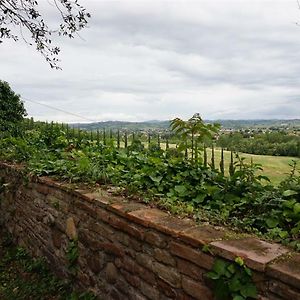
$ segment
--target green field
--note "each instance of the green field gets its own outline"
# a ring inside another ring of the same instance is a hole
[[[291,164],[293,160],[297,161],[299,167],[300,162],[300,158],[290,157],[276,156],[258,155],[241,153],[240,157],[246,157],[246,162],[250,162],[252,157],[253,163],[260,164],[263,169],[262,174],[268,176],[272,183],[276,185],[290,172],[291,168],[290,164]],[[224,151],[225,166],[225,170],[228,170],[230,159],[230,151]],[[215,155],[216,167],[219,163],[220,159],[220,150],[216,150]],[[210,160],[211,155],[211,151],[208,150],[208,155]]]
[[[260,164],[263,169],[262,174],[268,176],[272,183],[276,185],[282,181],[285,177],[291,170],[291,164],[293,160],[298,162],[298,171],[300,166],[300,159],[295,157],[272,156],[264,155],[256,155],[252,154],[240,153],[239,156],[246,158],[246,162],[250,162],[252,157],[253,163]],[[230,161],[230,151],[224,151],[225,168],[225,172],[228,172],[228,169]],[[215,149],[215,166],[218,167],[220,161],[221,153],[220,149]],[[207,148],[208,160],[209,164],[211,160],[211,150]],[[160,146],[165,150],[165,145],[163,142]],[[175,145],[170,145],[170,147],[175,147]]]
[[[253,163],[262,165],[263,170],[261,174],[265,175],[270,179],[272,183],[276,185],[286,177],[286,175],[290,173],[291,169],[290,165],[293,160],[298,162],[298,171],[300,168],[300,158],[292,157],[277,156],[259,155],[249,154],[243,153],[239,153],[239,156],[246,158],[246,162],[250,163],[252,157]],[[230,151],[224,151],[225,168],[225,172],[228,173],[228,171],[230,160]],[[220,161],[221,153],[220,149],[215,149],[215,166],[218,167]],[[211,160],[211,149],[207,149],[208,159],[209,164]],[[166,144],[161,142],[161,148],[164,149],[166,148]],[[171,148],[175,148],[175,144],[170,144],[169,147]],[[144,142],[144,144],[147,149],[148,143]],[[124,147],[124,143],[121,141],[121,147]]]

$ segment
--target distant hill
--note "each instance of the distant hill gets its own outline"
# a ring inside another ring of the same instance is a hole
[[[127,130],[131,131],[142,130],[165,130],[169,128],[170,121],[162,121],[152,120],[154,121],[137,122],[115,121],[108,121],[92,123],[83,123],[69,124],[72,126],[78,127],[78,128],[86,130],[93,130],[102,129],[104,128],[109,130],[110,129],[116,130],[117,129]]]
[[[108,121],[91,123],[80,123],[70,124],[70,126],[74,126],[81,129],[86,130],[100,130],[104,128],[110,130],[110,129],[114,130],[119,129],[131,131],[144,130],[165,130],[169,129],[170,121],[166,120],[164,121],[154,120],[149,121],[141,122],[112,121]],[[296,129],[300,129],[300,119],[281,120],[277,119],[271,120],[264,120],[259,119],[255,120],[207,120],[204,122],[211,123],[220,123],[223,129],[231,129],[235,130],[242,129],[249,129],[254,128],[259,129],[268,128],[287,129],[285,128]]]
[[[267,120],[261,119],[255,119],[251,120],[215,120],[214,122],[221,124],[224,129],[249,129],[254,128],[258,129],[261,128],[266,128],[270,129],[274,128],[281,129],[279,128],[285,129],[290,128],[296,129],[300,129],[300,119],[271,119]],[[208,121],[206,122],[210,122],[212,121]]]

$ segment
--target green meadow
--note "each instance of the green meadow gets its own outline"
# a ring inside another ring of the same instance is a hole
[[[275,156],[262,155],[258,155],[243,153],[239,153],[240,158],[244,157],[246,162],[250,163],[252,158],[254,164],[260,164],[263,169],[261,173],[269,178],[272,183],[276,185],[280,183],[290,172],[291,168],[290,164],[291,164],[293,160],[298,162],[298,171],[300,166],[300,158],[293,157]],[[230,162],[230,151],[224,151],[225,171],[228,175],[228,170]],[[221,154],[221,149],[215,149],[215,166],[218,167],[220,162]],[[207,149],[208,163],[210,163],[211,159],[211,149]],[[165,150],[165,144],[161,142],[161,147]],[[170,147],[175,147],[175,145],[171,144]],[[236,160],[235,155],[234,158]]]

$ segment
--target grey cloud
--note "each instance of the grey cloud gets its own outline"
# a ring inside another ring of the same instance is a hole
[[[188,117],[198,110],[206,119],[219,118],[271,118],[280,114],[286,118],[300,116],[299,100],[300,86],[299,72],[300,68],[300,28],[293,24],[300,16],[294,1],[277,1],[271,4],[261,1],[252,1],[248,4],[244,1],[147,1],[135,2],[95,1],[89,0],[84,3],[93,16],[87,29],[80,33],[81,38],[71,40],[55,39],[62,47],[61,55],[63,72],[50,70],[40,56],[29,46],[9,42],[1,45],[1,77],[11,83],[13,88],[26,98],[38,101],[94,119],[167,119],[175,116]],[[35,117],[70,121],[71,117],[31,103],[26,103],[29,113]],[[51,9],[45,7],[47,12],[51,11],[48,18],[52,24],[56,18]]]

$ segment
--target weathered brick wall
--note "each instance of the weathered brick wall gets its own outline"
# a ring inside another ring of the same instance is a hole
[[[83,288],[92,290],[104,299],[213,299],[213,294],[204,275],[210,269],[216,256],[231,260],[240,255],[254,272],[254,279],[259,290],[261,299],[280,300],[284,299],[295,300],[300,299],[300,254],[289,253],[287,248],[250,237],[240,237],[226,230],[206,225],[197,225],[192,220],[175,218],[164,212],[138,203],[115,197],[104,191],[74,190],[67,185],[44,178],[26,180],[19,169],[0,162],[0,176],[7,184],[5,192],[1,194],[0,211],[0,221],[12,234],[18,243],[28,249],[33,255],[46,257],[54,271],[60,276],[69,276],[68,263],[66,252],[71,239],[78,239],[79,256],[78,263],[77,282]],[[208,245],[213,254],[202,252],[203,245]]]

